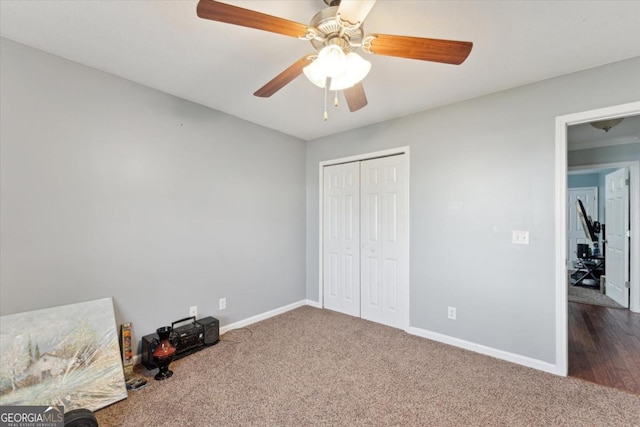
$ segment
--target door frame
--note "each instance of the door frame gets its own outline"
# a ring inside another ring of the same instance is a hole
[[[568,376],[568,283],[566,271],[567,265],[567,224],[567,174],[568,170],[567,131],[567,126],[595,121],[640,114],[640,101],[571,114],[556,117],[555,122],[555,247],[555,302],[556,326],[555,330],[556,340],[556,375]],[[640,197],[637,192],[630,192],[630,205],[631,213],[630,218],[632,233],[630,244],[630,250],[632,254],[640,254]],[[631,296],[630,307],[631,311],[640,312],[640,257],[632,257],[630,268]],[[637,187],[640,183],[640,161],[631,161],[629,166],[631,184]]]
[[[405,251],[407,255],[407,281],[404,302],[406,309],[404,315],[404,320],[402,329],[407,330],[410,326],[410,234],[410,158],[410,146],[404,146],[373,152],[366,153],[324,161],[319,162],[319,258],[318,269],[319,273],[318,296],[319,306],[324,308],[323,269],[323,253],[324,243],[323,216],[324,208],[323,204],[324,196],[323,192],[324,188],[324,167],[344,163],[367,160],[395,155],[405,154],[406,163],[407,189],[407,207],[404,220],[406,221],[407,229],[407,235]]]

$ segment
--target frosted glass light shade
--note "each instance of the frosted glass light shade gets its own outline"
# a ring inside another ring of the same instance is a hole
[[[324,88],[326,81],[326,76],[323,72],[322,68],[317,58],[312,63],[307,66],[303,68],[303,72],[305,75],[312,83],[321,88]]]
[[[371,69],[371,63],[365,60],[355,53],[351,52],[345,56],[340,46],[331,45],[322,49],[315,60],[302,70],[308,79],[317,86],[323,88],[325,87],[327,78],[331,78],[331,83],[330,90],[342,90],[350,87],[364,79]]]
[[[359,82],[363,80],[368,74],[371,68],[371,63],[360,56],[354,52],[350,52],[350,53],[346,55],[346,73],[349,77],[349,81],[351,82],[350,87]]]
[[[333,78],[343,73],[346,66],[346,58],[344,53],[341,48],[335,45],[328,45],[319,52],[318,59],[319,63],[322,68],[322,72],[328,77]]]

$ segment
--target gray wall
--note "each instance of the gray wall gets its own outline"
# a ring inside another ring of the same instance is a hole
[[[216,316],[224,325],[305,299],[305,142],[2,38],[0,47],[1,83],[1,214],[0,311],[1,315],[113,296],[118,322],[132,321],[137,338],[186,315],[190,305],[198,305],[201,316]],[[218,312],[218,298],[227,297],[227,310]]]
[[[309,142],[306,147],[299,140],[6,40],[0,40],[1,117],[0,234],[0,315],[110,296],[114,298],[118,321],[132,321],[138,337],[187,314],[188,306],[198,304],[201,314],[219,317],[223,325],[303,299],[318,300],[318,162],[398,146],[411,145],[411,325],[551,363],[555,358],[554,263],[554,119],[560,115],[639,100],[640,57]],[[531,230],[530,246],[512,246],[510,230]],[[446,320],[446,306],[457,306],[458,321]],[[219,313],[216,301],[227,296],[229,309]]]
[[[640,100],[640,57],[482,97],[310,142],[307,148],[307,294],[309,299],[318,300],[318,162],[403,145],[410,145],[410,200],[411,265],[410,270],[411,326],[555,364],[555,332],[554,257],[555,243],[554,172],[555,116]],[[511,244],[511,230],[529,230],[531,243],[528,247]],[[447,320],[447,306],[457,306],[457,321]]]
[[[591,165],[627,161],[636,160],[640,160],[640,143],[625,144],[606,147],[600,147],[588,149],[569,151],[567,160],[570,167],[574,166]],[[636,89],[640,84],[636,83],[635,85]],[[640,92],[638,88],[635,93]]]

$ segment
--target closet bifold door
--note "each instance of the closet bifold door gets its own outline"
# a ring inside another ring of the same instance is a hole
[[[408,256],[407,249],[408,224],[406,220],[408,205],[408,186],[405,159],[403,155],[398,155],[363,161],[361,167],[361,318],[403,329],[405,325],[406,301],[405,293],[408,286]]]
[[[360,162],[353,162],[337,165],[325,166],[323,173],[323,287],[324,308],[355,316],[360,317]]]

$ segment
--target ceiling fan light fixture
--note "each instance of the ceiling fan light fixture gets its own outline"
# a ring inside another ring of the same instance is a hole
[[[371,68],[371,63],[355,53],[351,52],[346,55],[345,67],[342,73],[331,79],[331,85],[329,89],[333,91],[343,90],[351,87],[363,80],[367,75]]]
[[[336,45],[328,45],[319,52],[317,60],[319,66],[323,74],[327,77],[333,78],[336,77],[344,72],[346,65],[346,57],[342,49]]]
[[[328,45],[319,52],[317,59],[303,69],[304,74],[312,83],[321,88],[325,87],[327,78],[331,78],[330,90],[342,90],[351,87],[364,79],[371,69],[371,63],[353,52],[346,55],[340,47],[335,45]]]
[[[346,57],[340,47],[336,45],[330,45],[323,48],[318,54],[317,58],[309,65],[302,70],[310,81],[319,87],[324,88],[327,78],[334,78],[344,72],[346,61]]]

